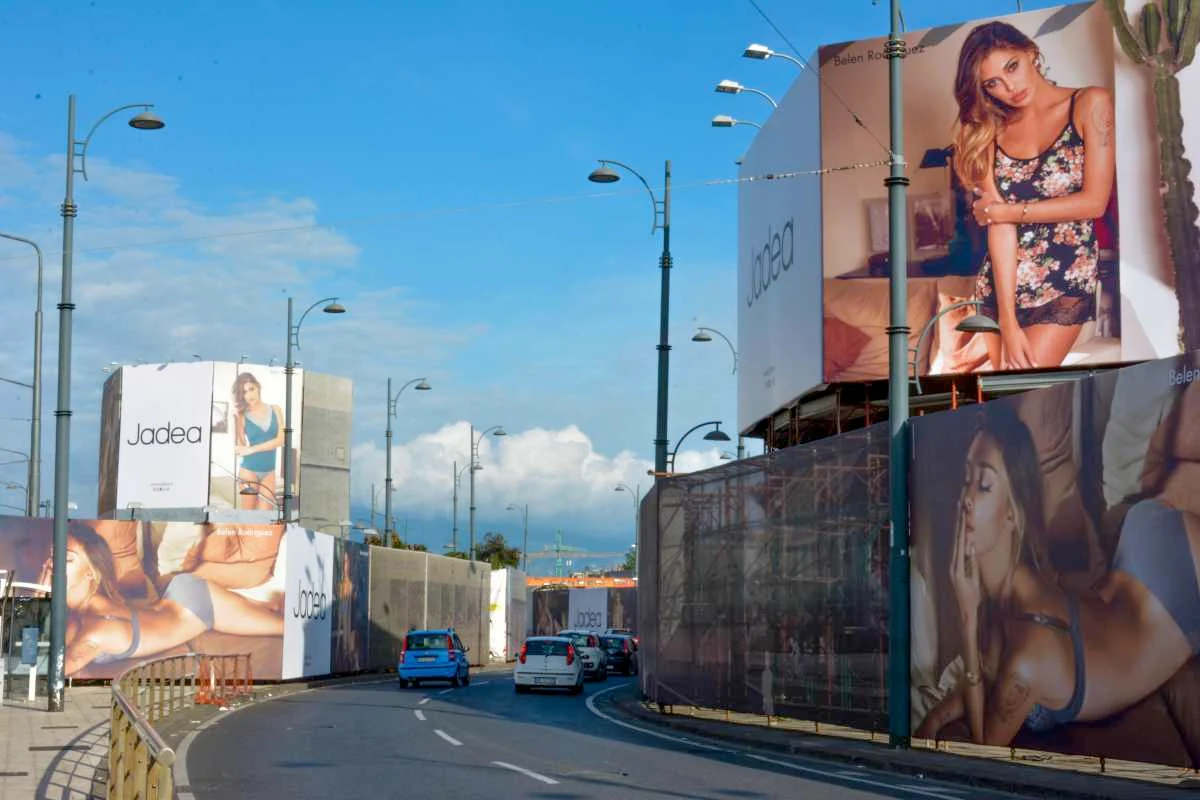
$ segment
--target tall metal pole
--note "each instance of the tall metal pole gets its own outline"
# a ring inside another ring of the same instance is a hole
[[[661,277],[660,326],[658,354],[657,418],[655,446],[655,470],[656,476],[666,472],[667,460],[669,345],[669,309],[671,256],[670,251],[670,193],[671,161],[666,159],[664,174],[663,219],[662,223],[663,247],[660,263]]]
[[[30,457],[28,467],[26,503],[26,517],[37,517],[40,494],[41,458],[42,360],[43,310],[43,259],[41,249],[34,241],[14,235],[0,233],[0,237],[30,245],[35,251],[37,260],[36,299],[34,320],[33,355],[32,404],[30,434]]]
[[[890,547],[888,699],[890,745],[907,748],[910,741],[909,675],[910,671],[910,631],[908,497],[908,421],[909,409],[908,376],[907,271],[906,212],[906,163],[903,153],[903,109],[902,60],[906,54],[906,45],[900,34],[902,27],[900,0],[890,0],[891,29],[884,53],[889,60],[891,171],[886,181],[889,202],[890,324],[887,330],[889,341],[888,409],[890,442],[889,457],[891,537]]]
[[[48,711],[64,711],[65,628],[67,619],[66,598],[66,555],[68,518],[70,418],[70,392],[72,341],[72,314],[74,307],[72,299],[73,231],[77,209],[73,197],[75,165],[75,97],[72,93],[68,99],[65,197],[61,209],[63,220],[63,237],[58,351],[54,504],[51,594],[50,657],[48,681]]]
[[[392,482],[391,447],[392,439],[392,427],[391,423],[393,412],[393,399],[391,388],[392,383],[390,377],[387,380],[387,419],[385,439],[386,454],[385,495],[384,509],[385,521],[384,537],[386,544],[390,546],[392,533],[391,524],[392,511],[391,506]]]
[[[458,552],[457,545],[458,524],[457,519],[458,487],[460,474],[457,468],[457,460],[452,462],[452,527],[451,552]]]
[[[469,477],[469,541],[468,560],[475,560],[475,523],[476,511],[475,496],[476,448],[473,425],[472,423],[469,434],[471,446],[470,455],[470,462],[468,467]]]
[[[282,468],[283,494],[281,513],[283,523],[291,522],[292,477],[291,460],[293,427],[292,422],[292,408],[293,388],[292,379],[294,370],[293,349],[294,328],[293,323],[293,298],[289,296],[287,303],[287,339],[285,369],[285,416],[283,462]]]
[[[528,561],[527,563],[528,549],[528,504],[526,503],[523,508],[523,534],[522,557],[522,571],[527,573]]]
[[[371,490],[370,523],[372,528],[376,528],[376,504],[377,494],[375,484],[371,483]]]

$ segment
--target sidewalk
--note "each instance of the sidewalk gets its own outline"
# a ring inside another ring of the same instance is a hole
[[[0,706],[0,800],[53,799],[87,800],[106,797],[110,688],[106,686],[70,687],[66,692],[65,710],[59,714],[46,711],[46,697],[38,697],[35,704],[9,699]]]
[[[860,732],[859,738],[849,738],[850,729],[840,730],[835,726],[821,725],[822,734],[813,733],[813,724],[772,718],[770,728],[762,716],[695,708],[674,707],[675,713],[660,713],[656,705],[640,701],[634,691],[617,691],[610,696],[613,709],[633,720],[759,750],[814,758],[1031,797],[1089,800],[1176,800],[1200,798],[1200,775],[1185,769],[1139,764],[1107,764],[1108,774],[1100,775],[1094,767],[1088,773],[1083,763],[1096,760],[1055,756],[1051,763],[1043,753],[1035,757],[1043,766],[1032,766],[1011,760],[1008,748],[978,748],[979,754],[961,755],[919,747],[909,750],[892,749],[879,737],[872,741]],[[1034,760],[1034,756],[1017,751],[1017,758]],[[1112,776],[1115,767],[1127,778]]]

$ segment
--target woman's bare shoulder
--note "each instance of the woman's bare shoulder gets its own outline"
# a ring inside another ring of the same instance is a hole
[[[1086,120],[1091,112],[1098,110],[1106,110],[1111,113],[1113,105],[1113,95],[1110,89],[1100,86],[1087,86],[1077,90],[1076,103],[1080,118]]]

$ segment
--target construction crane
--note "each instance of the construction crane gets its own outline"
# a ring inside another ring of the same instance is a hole
[[[545,545],[543,551],[527,553],[527,558],[531,560],[545,558],[555,558],[554,577],[562,577],[564,573],[565,559],[586,558],[592,559],[607,558],[623,558],[626,554],[622,552],[596,552],[572,545],[563,544],[563,532],[559,529],[555,535],[555,543],[551,545]]]

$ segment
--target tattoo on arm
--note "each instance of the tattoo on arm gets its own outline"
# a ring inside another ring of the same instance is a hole
[[[1111,141],[1114,125],[1114,116],[1112,108],[1105,102],[1097,102],[1092,112],[1092,122],[1097,138],[1097,143],[1102,147],[1108,147]]]
[[[1002,686],[996,709],[997,718],[1007,723],[1020,713],[1028,699],[1030,694],[1030,688],[1026,680],[1017,673],[1009,673],[1006,677]]]

